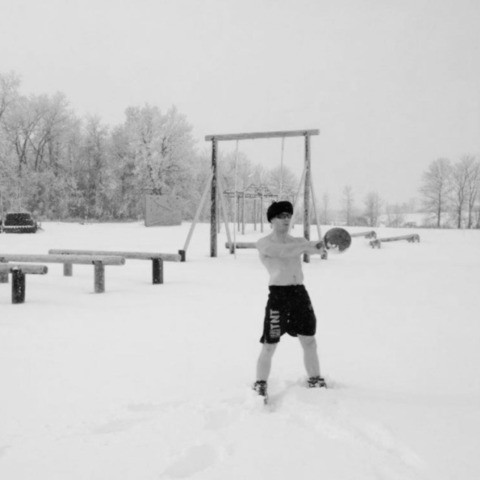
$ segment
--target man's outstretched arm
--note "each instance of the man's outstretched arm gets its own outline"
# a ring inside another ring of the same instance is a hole
[[[294,257],[305,253],[312,254],[320,253],[323,243],[321,242],[314,242],[305,240],[283,244],[265,241],[263,238],[257,242],[256,247],[262,255],[269,257],[276,257],[283,258]]]

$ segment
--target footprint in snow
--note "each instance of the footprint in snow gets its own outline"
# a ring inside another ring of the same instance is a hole
[[[177,479],[186,478],[205,470],[214,464],[217,460],[217,452],[215,448],[206,444],[194,446],[189,448],[182,454],[180,458],[175,461],[162,473],[160,478],[169,479]]]
[[[117,419],[112,421],[111,421],[93,428],[92,432],[99,435],[116,433],[128,430],[142,421],[138,419]]]
[[[5,446],[0,446],[0,458],[5,455],[6,455],[7,451],[12,447],[9,445],[3,445]]]

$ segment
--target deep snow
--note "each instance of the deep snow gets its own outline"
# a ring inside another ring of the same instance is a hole
[[[388,243],[380,251],[369,248],[367,239],[355,238],[349,251],[325,261],[315,258],[304,266],[306,286],[310,293],[319,322],[317,335],[322,371],[333,388],[326,390],[307,390],[298,340],[284,336],[275,356],[270,385],[272,405],[265,408],[249,393],[257,359],[268,277],[255,251],[238,250],[236,258],[223,249],[224,235],[219,236],[219,258],[209,259],[209,225],[198,225],[185,263],[165,263],[165,284],[151,285],[151,263],[131,260],[124,266],[106,267],[106,294],[93,294],[93,267],[74,266],[74,277],[63,277],[61,265],[50,264],[48,276],[28,276],[25,305],[11,305],[10,285],[0,284],[0,478],[8,480],[44,480],[255,479],[474,479],[480,476],[479,440],[480,436],[480,292],[480,231],[420,230],[421,244]],[[78,224],[44,223],[44,231],[34,235],[0,235],[0,253],[47,253],[49,248],[75,248],[175,252],[184,244],[189,226],[145,228],[142,224]],[[379,236],[411,232],[406,230],[376,229]],[[251,228],[246,241],[261,236]]]

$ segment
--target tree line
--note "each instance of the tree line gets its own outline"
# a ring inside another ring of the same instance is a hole
[[[19,77],[14,73],[0,74],[0,213],[12,210],[26,210],[43,219],[125,220],[142,218],[146,194],[174,196],[185,220],[193,218],[209,175],[211,164],[209,152],[198,152],[190,125],[185,116],[172,106],[166,113],[151,105],[126,107],[124,123],[111,127],[105,124],[96,116],[79,117],[70,107],[67,98],[61,93],[50,95],[21,95]],[[279,169],[268,170],[253,165],[244,155],[221,154],[221,173],[225,189],[243,190],[255,186],[266,191],[275,191],[281,180],[287,195],[293,191],[297,178],[286,169],[279,181]],[[203,217],[208,216],[208,208],[204,208]]]
[[[480,159],[473,155],[464,155],[456,161],[445,158],[439,158],[431,162],[426,170],[422,174],[419,192],[419,206],[415,199],[402,204],[388,204],[374,191],[368,192],[363,201],[363,209],[359,209],[355,206],[352,186],[345,186],[342,193],[342,207],[339,216],[346,225],[378,226],[381,217],[384,224],[391,227],[416,226],[405,220],[408,213],[422,213],[424,217],[422,226],[441,228],[480,228]],[[323,220],[328,224],[328,195],[323,197]]]
[[[98,116],[79,117],[70,107],[67,98],[61,93],[50,95],[23,95],[20,91],[20,79],[14,72],[4,74],[0,73],[0,213],[13,210],[27,210],[42,219],[134,220],[144,217],[145,194],[168,195],[175,198],[184,220],[192,220],[209,177],[211,165],[209,148],[199,152],[186,117],[173,106],[165,112],[152,105],[126,107],[124,122],[112,127],[104,124]],[[433,161],[423,174],[420,192],[422,210],[432,218],[433,227],[454,225],[458,228],[480,228],[480,160],[472,155],[466,155],[456,162],[443,158]],[[266,203],[279,197],[293,199],[298,189],[298,178],[287,168],[266,169],[262,166],[253,164],[245,155],[221,152],[219,161],[222,186],[226,192],[246,192],[265,195]],[[387,205],[374,190],[363,198],[363,207],[356,208],[352,186],[346,185],[341,193],[341,208],[333,211],[328,193],[320,199],[316,209],[322,223],[340,222],[348,225],[377,226],[382,215],[388,226],[405,226],[405,215],[418,209],[413,201],[399,205]],[[252,221],[254,212],[259,213],[250,200],[244,204],[246,221]],[[227,208],[232,219],[237,206],[232,195],[227,195]],[[204,220],[210,218],[207,204],[199,219]]]
[[[455,162],[445,158],[440,158],[432,162],[423,174],[421,190],[424,211],[428,212],[433,219],[435,227],[454,226],[458,228],[480,228],[480,160],[472,155],[465,155]]]

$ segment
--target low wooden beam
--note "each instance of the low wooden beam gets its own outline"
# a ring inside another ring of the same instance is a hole
[[[383,243],[406,240],[410,243],[416,243],[420,242],[420,234],[407,234],[393,237],[377,238],[369,242],[372,248],[381,248],[382,243]]]
[[[164,261],[177,262],[181,261],[181,254],[172,254],[153,252],[143,252],[121,251],[91,250],[67,249],[50,249],[48,254],[57,255],[89,255],[112,256],[119,256],[126,259],[149,260],[160,258]]]
[[[57,263],[69,263],[90,265],[100,261],[107,265],[125,265],[125,259],[119,256],[105,255],[72,255],[67,258],[65,255],[43,254],[0,254],[0,262],[34,262]]]
[[[43,275],[48,272],[48,267],[43,265],[34,265],[12,264],[4,264],[0,266],[0,272],[8,275],[10,272],[12,276],[12,304],[19,304],[25,302],[26,282],[25,274],[38,274]]]

